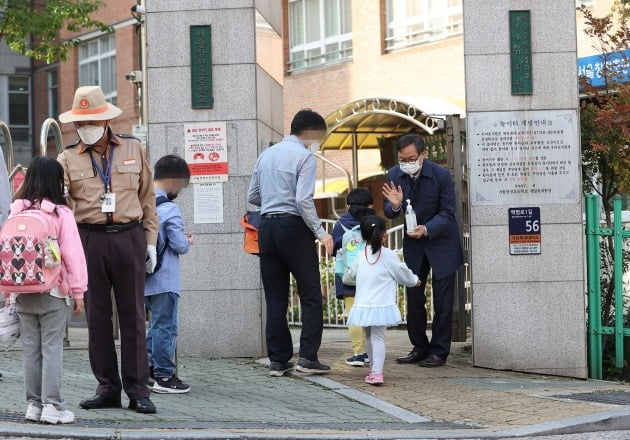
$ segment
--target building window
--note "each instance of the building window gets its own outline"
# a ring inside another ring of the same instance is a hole
[[[58,72],[56,69],[48,72],[48,116],[55,119],[58,115]]]
[[[453,36],[463,34],[463,15],[462,0],[387,0],[386,4],[387,12],[387,27],[386,50],[395,50],[418,44],[444,39]]]
[[[115,39],[114,34],[109,34],[100,38],[89,41],[79,46],[79,80],[80,86],[91,85],[100,85],[104,93],[107,100],[112,104],[116,104],[117,93],[116,82],[116,62]]]
[[[297,70],[332,62],[349,59],[352,57],[352,34],[351,11],[351,0],[289,0],[289,13],[290,71]]]
[[[17,142],[30,142],[30,78],[26,76],[9,76],[8,81],[8,124],[11,130],[12,139]]]

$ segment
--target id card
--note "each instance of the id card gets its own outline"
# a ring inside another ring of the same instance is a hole
[[[115,212],[116,202],[116,197],[115,193],[106,193],[103,198],[102,207],[102,212],[105,213],[111,213]]]

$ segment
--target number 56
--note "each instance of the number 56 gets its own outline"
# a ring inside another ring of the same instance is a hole
[[[540,230],[540,225],[539,220],[527,220],[526,223],[526,232],[539,232]]]

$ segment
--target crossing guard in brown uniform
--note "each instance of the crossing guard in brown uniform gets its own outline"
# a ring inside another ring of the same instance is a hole
[[[65,170],[66,184],[78,225],[88,264],[88,292],[85,299],[89,334],[89,357],[92,370],[98,382],[95,396],[79,403],[85,409],[121,407],[121,393],[123,388],[130,400],[129,408],[142,413],[154,413],[155,407],[149,398],[144,305],[144,288],[146,272],[152,272],[156,262],[155,249],[158,226],[152,175],[145,148],[138,139],[128,135],[115,135],[108,122],[122,113],[120,109],[107,102],[100,87],[86,86],[77,89],[72,109],[58,116],[61,122],[74,122],[81,140],[67,147],[57,158]],[[113,334],[111,291],[112,287],[119,317],[121,340],[121,376],[119,372]]]

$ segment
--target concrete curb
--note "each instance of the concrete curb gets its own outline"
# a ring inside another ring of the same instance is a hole
[[[431,422],[430,418],[424,417],[380,399],[328,378],[324,376],[312,375],[306,375],[293,372],[291,375],[317,384],[334,392],[390,415],[408,423],[420,423]],[[257,359],[256,362],[262,365],[269,366],[270,362],[268,358]]]
[[[395,417],[407,423],[423,423],[432,421],[432,419],[422,416],[382,400],[358,390],[325,377],[321,376],[299,376],[304,379],[317,384],[337,393],[354,400],[362,404],[379,410]]]
[[[54,439],[103,440],[216,440],[224,439],[281,440],[293,439],[298,440],[357,440],[366,438],[378,440],[413,439],[500,439],[533,436],[553,435],[630,429],[630,409],[623,408],[590,415],[565,419],[539,424],[498,431],[460,430],[439,431],[435,430],[417,430],[391,431],[380,433],[371,431],[350,433],[335,431],[323,433],[307,433],[308,425],[304,425],[304,430],[288,432],[280,430],[258,431],[227,432],[212,430],[123,430],[92,428],[78,428],[70,426],[53,426],[8,424],[0,425],[0,437],[24,437]]]
[[[503,436],[516,438],[527,436],[554,435],[595,432],[619,430],[630,430],[630,408],[620,408],[598,413],[575,417],[539,424],[510,429],[502,431]]]

